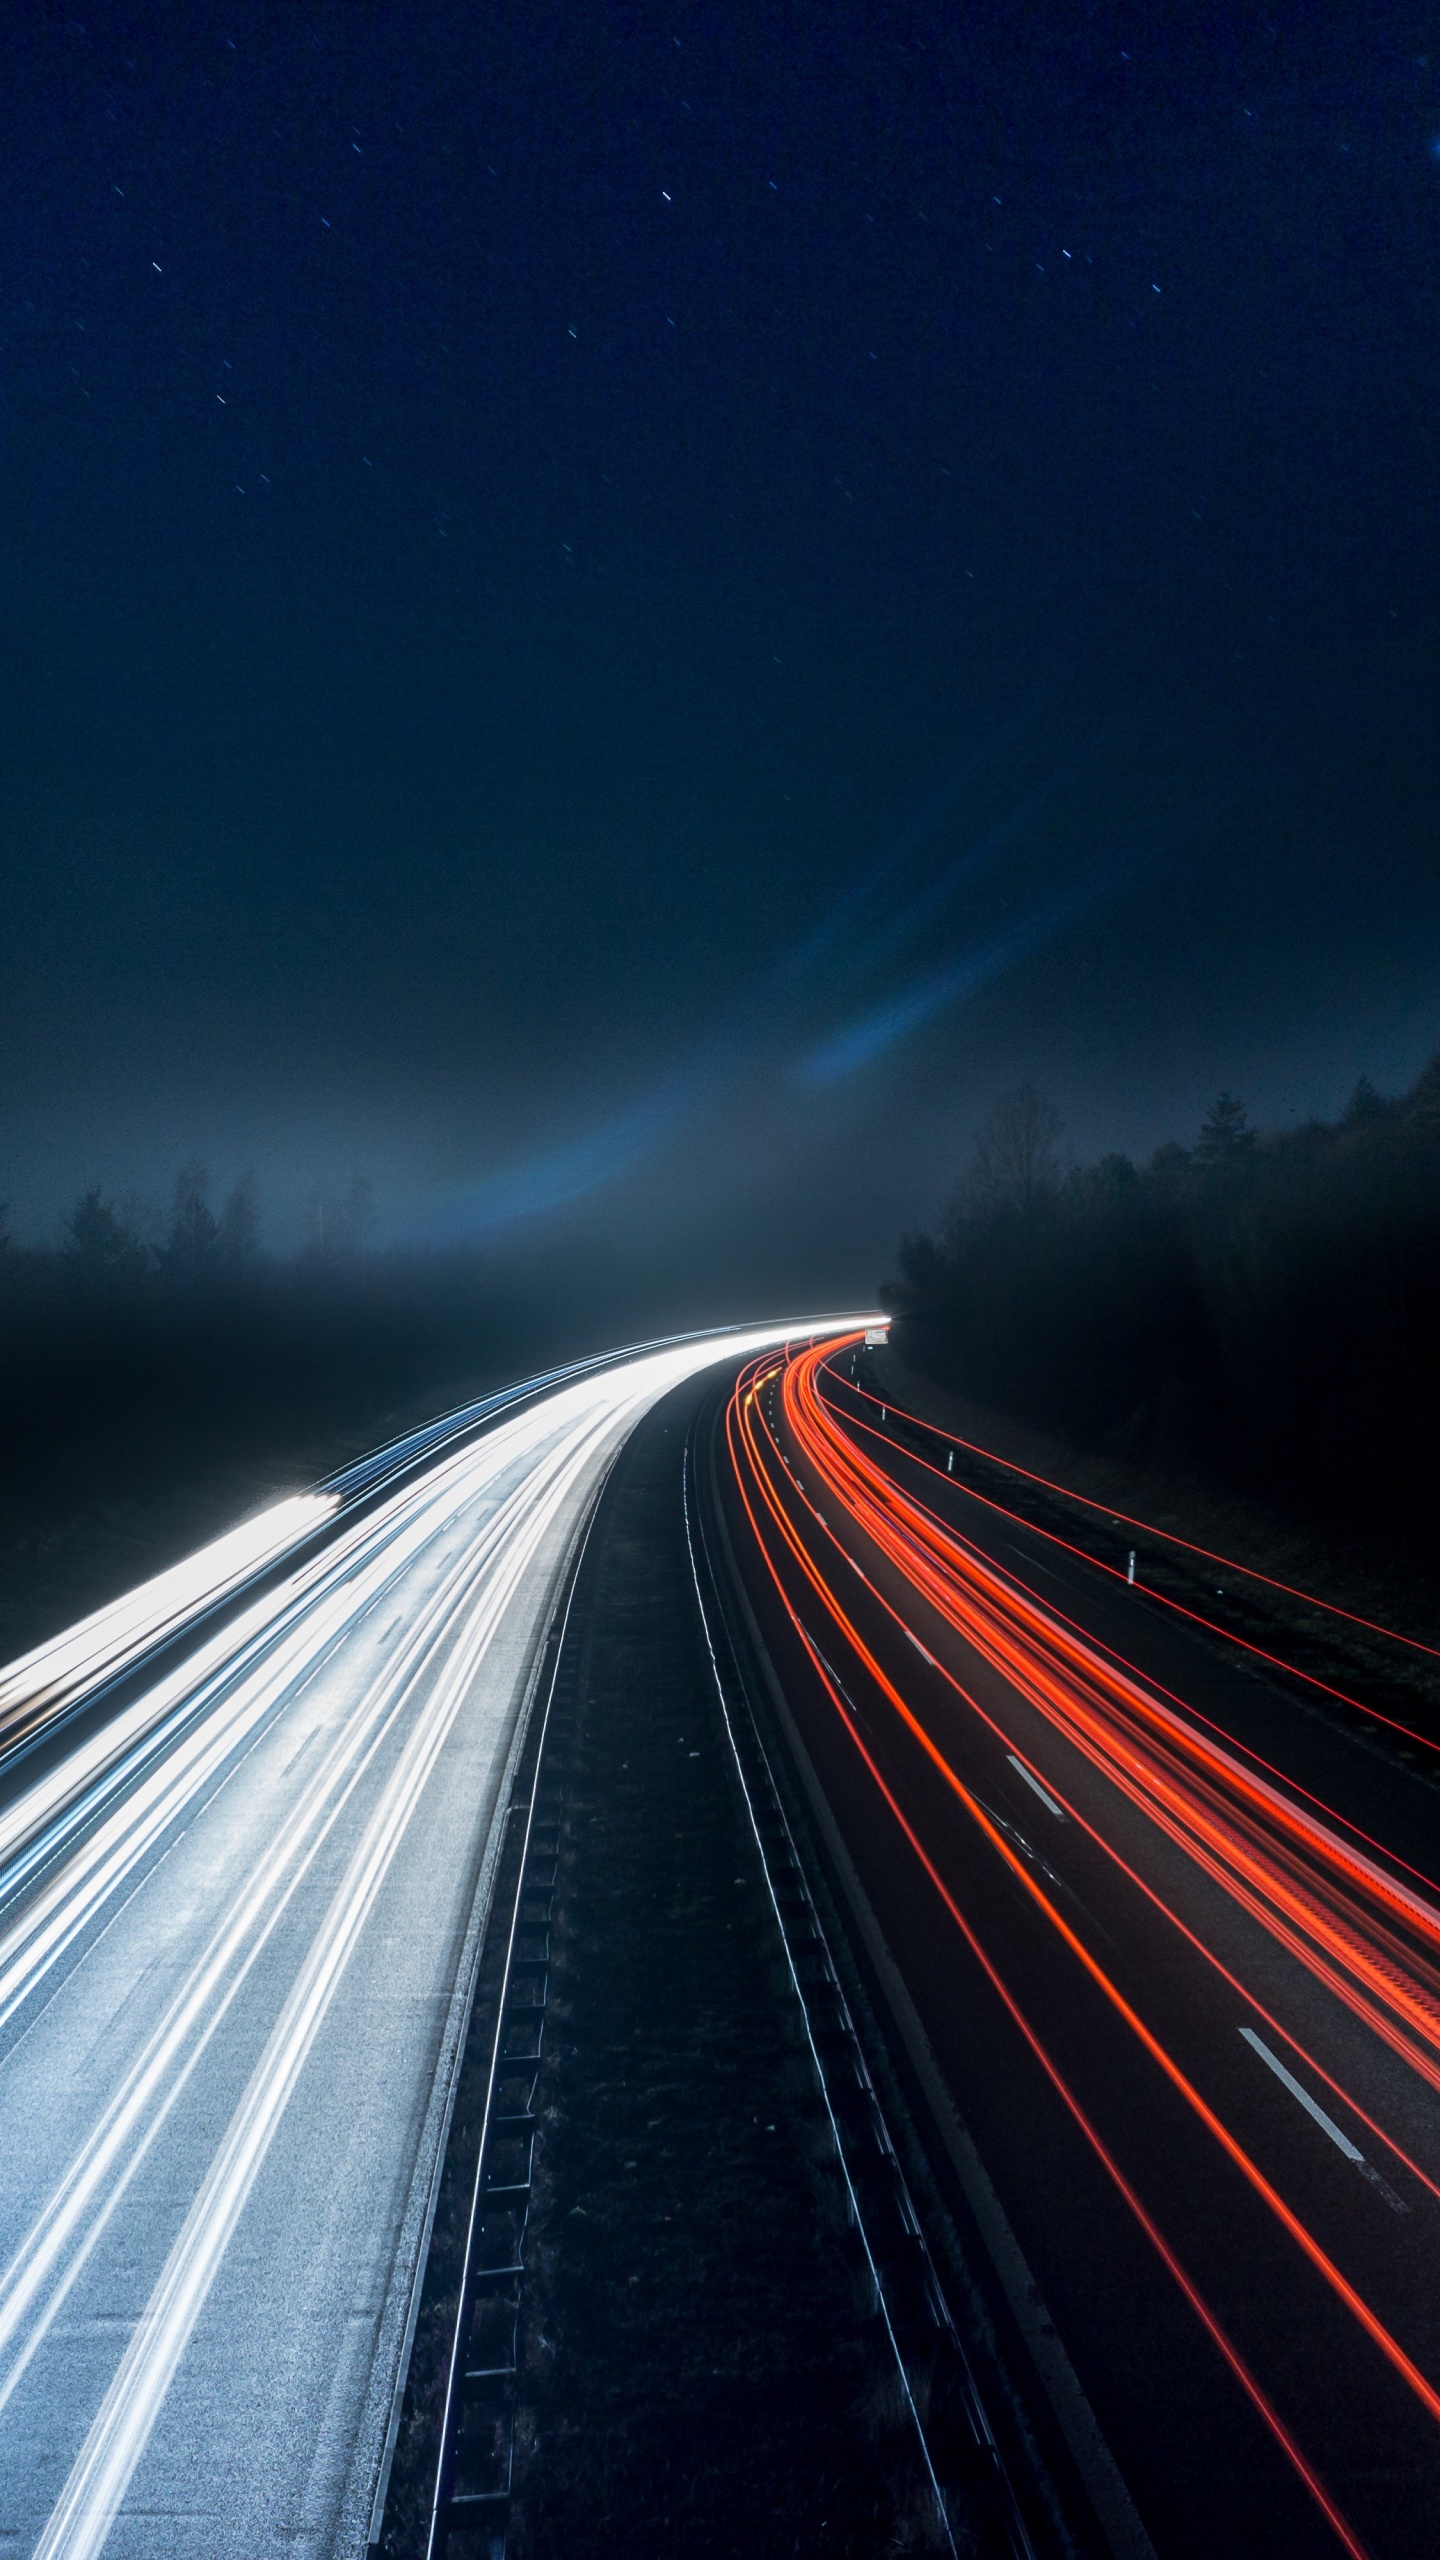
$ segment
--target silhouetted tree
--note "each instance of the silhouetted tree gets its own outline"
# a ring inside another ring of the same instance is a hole
[[[1149,1170],[1153,1179],[1172,1193],[1188,1176],[1192,1165],[1192,1153],[1176,1140],[1165,1143],[1153,1152]]]
[[[341,1204],[339,1224],[347,1252],[357,1255],[368,1250],[372,1241],[376,1222],[373,1201],[373,1186],[368,1177],[356,1174],[347,1188]]]
[[[1400,1105],[1394,1099],[1381,1095],[1369,1077],[1364,1075],[1358,1079],[1345,1108],[1342,1124],[1348,1129],[1371,1127],[1382,1121],[1392,1121],[1400,1117]]]
[[[1257,1134],[1248,1127],[1244,1106],[1232,1092],[1225,1090],[1220,1093],[1204,1119],[1193,1157],[1196,1166],[1206,1171],[1228,1171],[1253,1153]]]
[[[220,1229],[208,1203],[209,1174],[202,1166],[193,1165],[181,1171],[176,1180],[172,1221],[168,1237],[159,1257],[170,1276],[185,1281],[194,1281],[212,1272],[219,1258]]]
[[[217,1243],[219,1260],[231,1275],[246,1271],[254,1265],[259,1253],[260,1221],[259,1190],[253,1173],[245,1173],[236,1180],[226,1198],[219,1219]]]
[[[146,1254],[137,1236],[96,1184],[84,1190],[64,1230],[64,1250],[89,1273],[134,1274],[145,1268]]]
[[[1060,1178],[1058,1143],[1063,1125],[1057,1111],[1028,1082],[999,1098],[974,1138],[972,1166],[961,1195],[966,1206],[986,1213],[1008,1212],[1029,1223],[1058,1190]]]
[[[1076,1170],[1069,1179],[1072,1196],[1092,1207],[1101,1205],[1115,1207],[1134,1201],[1140,1194],[1143,1178],[1131,1160],[1122,1153],[1110,1153],[1091,1167]]]
[[[1413,1530],[1437,1509],[1431,1450],[1440,1434],[1440,1055],[1401,1098],[1385,1098],[1363,1080],[1341,1118],[1264,1135],[1249,1129],[1241,1102],[1226,1091],[1208,1111],[1196,1147],[1162,1146],[1144,1173],[1117,1155],[1055,1181],[1054,1127],[1032,1095],[1009,1097],[983,1130],[975,1163],[938,1238],[907,1237],[896,1281],[885,1290],[905,1355],[972,1393],[1078,1437],[1106,1439],[1193,1461],[1313,1505],[1327,1500]]]
[[[1437,1052],[1422,1071],[1407,1095],[1402,1106],[1407,1118],[1418,1128],[1433,1134],[1440,1134],[1440,1052]]]
[[[323,1262],[336,1263],[355,1261],[368,1250],[375,1224],[372,1186],[367,1177],[357,1174],[339,1197],[326,1180],[318,1181],[312,1191],[310,1257]]]

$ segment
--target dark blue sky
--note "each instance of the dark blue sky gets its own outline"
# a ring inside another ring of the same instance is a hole
[[[518,1238],[526,1252],[633,1251],[732,1275],[738,1292],[873,1282],[902,1223],[934,1210],[991,1095],[1025,1073],[1055,1094],[1079,1150],[1185,1134],[1222,1081],[1265,1119],[1336,1107],[1359,1072],[1402,1081],[1440,1038],[1435,696],[1440,44],[1434,9],[1001,6],[339,6],[54,10],[22,3],[1,17],[0,808],[5,864],[1,1182],[21,1231],[50,1227],[83,1180],[162,1198],[180,1161],[257,1170],[282,1240],[315,1176],[371,1175],[388,1233]]]

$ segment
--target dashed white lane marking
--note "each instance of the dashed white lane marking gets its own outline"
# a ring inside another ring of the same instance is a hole
[[[1296,2079],[1253,2029],[1247,2026],[1239,2029],[1240,2034],[1349,2161],[1363,2167],[1367,2166],[1364,2156]]]
[[[905,1631],[914,1648],[919,1652],[924,1660],[933,1667],[938,1667],[933,1656],[927,1650],[917,1637],[907,1627]]]
[[[1015,1753],[1006,1753],[1007,1761],[1057,1820],[1063,1821],[1067,1819],[1064,1809],[1049,1793]]]

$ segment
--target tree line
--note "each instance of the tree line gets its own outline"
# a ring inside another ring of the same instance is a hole
[[[176,1176],[168,1224],[117,1203],[97,1183],[85,1187],[61,1227],[58,1248],[13,1245],[0,1210],[0,1278],[15,1288],[28,1280],[42,1287],[64,1286],[67,1281],[120,1286],[149,1278],[185,1282],[254,1279],[262,1263],[260,1192],[252,1172],[238,1177],[216,1210],[211,1203],[212,1184],[206,1167],[192,1163]],[[358,1174],[342,1192],[323,1182],[314,1185],[300,1259],[314,1263],[352,1261],[370,1247],[375,1224],[371,1184]]]
[[[359,1177],[346,1188],[316,1186],[302,1240],[288,1255],[264,1248],[258,1187],[248,1175],[217,1196],[201,1167],[180,1173],[166,1217],[127,1210],[94,1184],[83,1190],[52,1244],[0,1244],[0,1577],[15,1592],[44,1571],[47,1551],[96,1506],[133,1511],[137,1543],[157,1503],[183,1504],[185,1486],[196,1488],[195,1530],[165,1531],[183,1546],[247,1506],[267,1484],[305,1481],[399,1424],[513,1375],[547,1352],[556,1318],[471,1253],[376,1249],[370,1186]],[[55,1624],[89,1601],[67,1587],[52,1594]],[[135,1565],[116,1565],[112,1580],[135,1579],[150,1561],[137,1544]]]
[[[1362,1078],[1340,1118],[1276,1131],[1255,1131],[1235,1094],[1220,1094],[1192,1144],[1167,1143],[1142,1167],[1121,1153],[1066,1168],[1059,1113],[1029,1085],[1002,1096],[976,1137],[968,1169],[939,1231],[907,1236],[885,1291],[903,1357],[946,1383],[1083,1444],[1199,1468],[1225,1483],[1363,1528],[1424,1536],[1436,1517],[1435,1452],[1440,1421],[1440,1053],[1403,1095],[1385,1096]]]

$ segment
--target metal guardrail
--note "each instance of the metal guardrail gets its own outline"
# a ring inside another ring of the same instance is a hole
[[[724,1723],[831,2130],[851,2212],[945,2546],[956,2552],[955,2525],[983,2520],[986,2548],[1005,2548],[1015,2560],[1038,2560],[1025,2513],[935,2262],[873,2078],[772,1761],[746,1644],[707,1533],[692,1436],[686,1450],[686,1525],[697,1601]],[[960,2424],[936,2428],[935,2413],[948,2400]]]
[[[519,2315],[537,2119],[535,2105],[548,2003],[549,1939],[559,1848],[562,1785],[553,1750],[555,1705],[571,1611],[604,1486],[595,1498],[552,1632],[528,1798],[510,1806],[511,1817],[524,1823],[517,1883],[499,1978],[476,2164],[470,2198],[425,2560],[443,2560],[453,2533],[464,2528],[473,2548],[475,2528],[488,2526],[491,2560],[503,2560],[513,2473]]]
[[[505,2560],[514,2492],[526,2246],[549,2000],[550,1932],[557,1881],[569,1706],[560,1693],[566,1635],[600,1500],[597,1496],[549,1637],[533,1715],[539,1720],[528,1791],[508,1809],[522,1831],[512,1905],[503,1915],[504,1952],[487,1999],[489,2050],[425,2549],[427,2559]],[[957,2549],[950,2513],[956,2494],[969,2522],[977,2484],[974,2473],[957,2485],[954,2459],[936,2461],[922,2413],[937,2357],[963,2407],[972,2460],[986,2476],[979,2499],[992,2528],[987,2546],[1007,2548],[1015,2560],[1036,2558],[905,2176],[748,1697],[746,1680],[694,1496],[693,1441],[685,1452],[686,1522],[696,1597],[724,1722],[846,2190],[856,2239],[889,2342],[943,2547]]]

